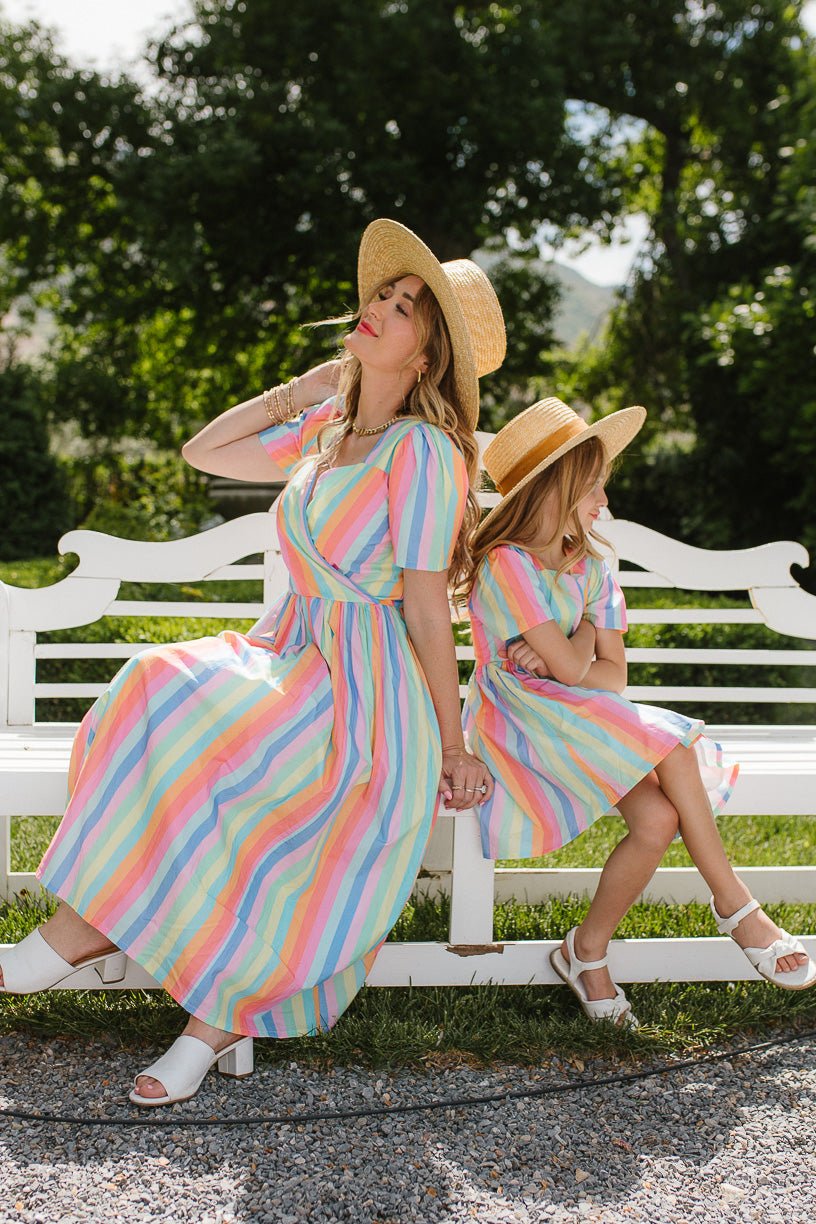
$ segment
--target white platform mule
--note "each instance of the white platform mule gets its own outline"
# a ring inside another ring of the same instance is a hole
[[[207,1043],[192,1035],[181,1035],[157,1061],[136,1076],[133,1089],[129,1095],[130,1101],[142,1107],[153,1107],[187,1100],[194,1096],[208,1071],[216,1062],[219,1073],[234,1078],[243,1078],[252,1074],[254,1067],[253,1038],[242,1036],[218,1052]],[[138,1080],[143,1076],[148,1076],[160,1082],[165,1089],[165,1095],[158,1097],[147,1097],[137,1092]]]
[[[4,976],[0,992],[10,994],[30,994],[65,985],[73,975],[86,968],[93,967],[104,984],[113,984],[123,981],[126,972],[127,958],[124,952],[114,950],[87,958],[75,964],[68,962],[55,951],[42,936],[38,928],[0,955],[0,970]]]

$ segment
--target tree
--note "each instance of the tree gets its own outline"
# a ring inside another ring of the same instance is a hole
[[[652,220],[651,239],[640,266],[615,313],[603,347],[585,354],[571,375],[573,392],[605,408],[643,401],[651,410],[638,461],[626,463],[618,508],[705,546],[755,545],[779,534],[812,541],[813,450],[810,440],[816,395],[812,363],[813,231],[813,51],[799,21],[800,6],[769,0],[763,3],[665,6],[645,0],[627,5],[614,30],[601,20],[605,0],[597,5],[581,6],[581,21],[593,10],[595,36],[585,45],[586,61],[575,87],[619,116],[636,117],[642,124],[619,159],[618,172],[626,181],[627,208],[644,207]],[[611,66],[605,75],[598,64],[604,56]]]

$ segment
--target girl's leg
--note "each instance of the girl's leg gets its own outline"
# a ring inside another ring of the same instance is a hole
[[[590,961],[602,958],[618,924],[650,880],[678,829],[678,814],[662,790],[655,773],[650,773],[618,802],[617,806],[628,827],[628,832],[607,859],[587,915],[575,934],[575,950],[580,959]],[[580,977],[588,998],[594,1000],[615,997],[615,989],[607,967],[584,972]],[[569,955],[566,944],[562,944],[562,954],[568,963]]]
[[[723,917],[729,917],[751,899],[750,891],[735,873],[727,857],[704,787],[694,749],[678,745],[655,769],[662,788],[676,809],[679,817],[680,833],[692,860],[711,890],[717,912]],[[779,929],[760,909],[742,919],[732,936],[741,946],[766,947],[781,935]],[[793,972],[808,960],[801,953],[778,958],[776,971]]]
[[[40,932],[47,943],[64,959],[73,964],[107,951],[115,946],[103,935],[83,919],[80,915],[64,902],[60,902],[56,913],[40,927]],[[2,984],[2,975],[0,971],[0,984]]]

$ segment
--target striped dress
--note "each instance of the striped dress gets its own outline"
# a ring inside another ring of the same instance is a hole
[[[507,645],[526,631],[552,619],[570,637],[585,614],[597,628],[626,632],[625,597],[606,563],[589,556],[559,578],[528,551],[503,544],[490,551],[480,567],[469,604],[476,661],[464,708],[464,726],[471,748],[484,759],[495,779],[494,796],[480,808],[482,849],[485,858],[520,858],[540,856],[571,841],[611,808],[679,744],[694,746],[714,814],[721,811],[733,789],[738,766],[724,766],[720,747],[702,734],[704,722],[665,709],[632,702],[617,693],[566,685],[528,673],[507,659]]]
[[[292,475],[277,505],[279,535],[291,582],[289,592],[246,635],[234,632],[148,651],[128,662],[86,716],[76,737],[70,769],[70,803],[38,872],[40,880],[152,974],[188,1012],[221,1029],[254,1036],[289,1037],[328,1029],[350,1003],[408,897],[436,814],[442,744],[428,687],[409,639],[402,610],[403,569],[446,570],[464,513],[468,480],[463,458],[443,430],[415,420],[400,421],[381,435],[364,462],[316,473],[317,432],[333,415],[331,400],[291,423],[259,435],[271,458]]]

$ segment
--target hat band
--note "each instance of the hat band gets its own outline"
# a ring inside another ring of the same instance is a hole
[[[532,447],[499,479],[493,479],[496,487],[502,496],[505,496],[541,462],[546,459],[567,441],[590,428],[580,417],[563,426]]]

